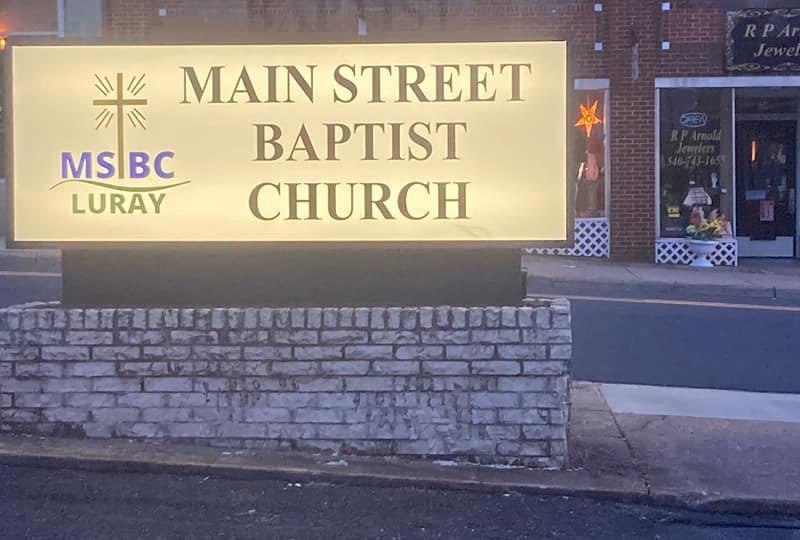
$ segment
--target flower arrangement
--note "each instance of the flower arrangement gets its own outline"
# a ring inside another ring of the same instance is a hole
[[[687,238],[691,240],[700,241],[714,241],[721,237],[723,232],[727,230],[727,218],[717,210],[713,210],[707,220],[704,216],[702,208],[696,207],[693,211],[690,220],[690,224],[686,229]]]

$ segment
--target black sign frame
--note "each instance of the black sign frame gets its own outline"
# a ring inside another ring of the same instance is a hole
[[[769,72],[786,73],[800,73],[800,35],[793,37],[780,37],[780,30],[794,21],[800,29],[800,8],[750,8],[726,12],[725,51],[725,70],[729,72],[752,73],[765,73]],[[782,61],[778,59],[772,62],[760,62],[756,60],[755,55],[761,47],[782,47],[796,50],[795,61]],[[752,46],[743,42],[744,35],[748,30],[746,24],[757,24],[755,42]],[[772,36],[764,36],[766,25],[773,25]]]

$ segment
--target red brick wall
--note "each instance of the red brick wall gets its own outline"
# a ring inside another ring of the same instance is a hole
[[[357,21],[360,16],[367,22],[368,40],[515,39],[570,39],[574,60],[574,76],[582,78],[610,78],[611,181],[610,210],[614,258],[653,261],[655,230],[655,76],[719,75],[722,71],[723,15],[721,9],[689,0],[674,1],[670,12],[662,12],[660,0],[605,0],[602,14],[594,13],[594,1],[582,0],[314,0],[106,0],[106,33],[111,39],[136,40],[193,39],[208,42],[236,39],[272,41],[357,40]],[[638,41],[638,78],[634,77],[633,43]],[[594,41],[604,41],[604,52],[593,51]],[[661,40],[671,41],[671,50],[661,51]],[[159,17],[158,8],[166,8],[167,16]],[[217,8],[231,5],[229,12]]]

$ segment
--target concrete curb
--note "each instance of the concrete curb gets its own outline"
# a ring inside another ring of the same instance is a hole
[[[725,297],[736,296],[767,301],[782,300],[800,300],[800,289],[790,289],[767,285],[758,287],[734,285],[714,285],[700,284],[624,281],[599,281],[546,278],[528,274],[528,284],[529,294],[542,293],[552,294],[557,291],[560,295],[579,294],[585,293],[592,296],[603,296],[604,290],[610,295],[618,296],[622,291],[638,295],[690,295],[694,297]]]
[[[8,442],[14,438],[4,437],[0,447],[0,464],[52,469],[65,469],[98,472],[115,472],[190,475],[201,475],[234,480],[283,480],[289,482],[320,482],[372,487],[406,487],[491,493],[511,491],[536,495],[583,497],[629,504],[647,504],[696,511],[741,514],[777,515],[800,514],[800,500],[742,498],[720,498],[698,493],[651,493],[643,485],[641,490],[612,485],[619,475],[583,474],[579,471],[538,471],[522,469],[498,470],[472,465],[438,467],[431,462],[393,460],[389,462],[350,456],[345,458],[353,464],[346,467],[330,466],[320,461],[335,458],[292,453],[275,453],[271,460],[258,460],[250,456],[221,457],[222,451],[206,448],[193,449],[189,456],[171,447],[131,441],[126,442],[129,450],[144,453],[139,456],[82,454],[58,448],[58,442],[50,439],[51,449],[32,452],[28,444],[16,449]],[[148,446],[157,448],[149,456],[145,455]]]

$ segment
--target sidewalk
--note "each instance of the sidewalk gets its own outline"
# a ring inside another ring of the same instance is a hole
[[[633,291],[641,290],[667,292],[675,292],[777,297],[782,296],[800,296],[800,261],[764,260],[740,261],[740,267],[718,267],[707,269],[675,265],[619,262],[602,259],[529,255],[523,255],[522,262],[528,273],[530,290],[548,289],[566,285],[592,287],[600,285],[623,286]]]
[[[574,383],[570,435],[571,469],[564,471],[538,471],[516,468],[479,466],[442,461],[421,461],[266,452],[249,452],[149,442],[61,439],[0,435],[0,463],[33,465],[42,467],[208,475],[237,478],[278,478],[295,482],[323,481],[365,485],[399,485],[464,490],[511,491],[609,498],[622,501],[671,505],[694,509],[753,513],[800,512],[800,423],[740,421],[613,413],[597,383]]]

